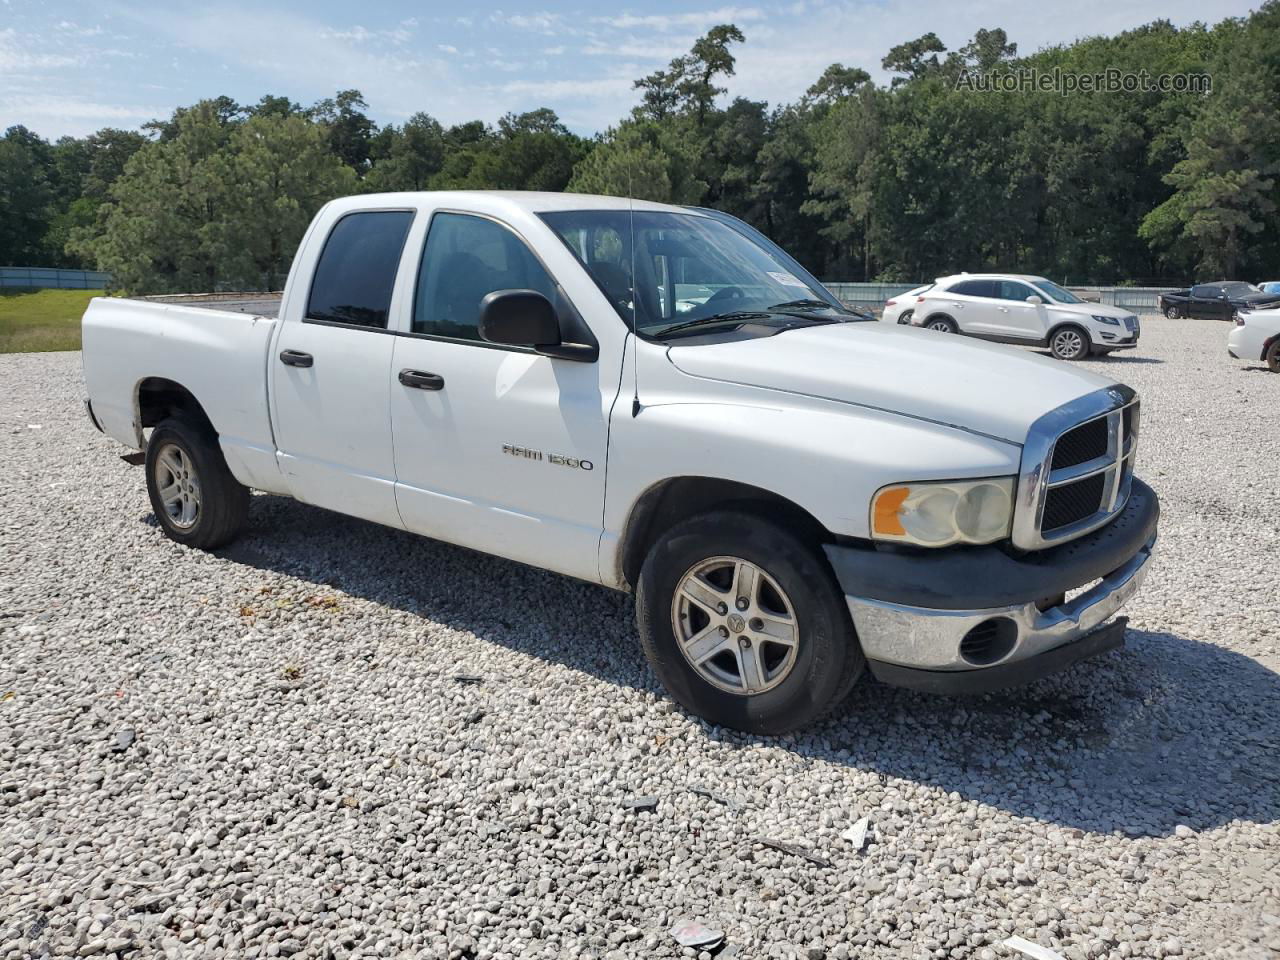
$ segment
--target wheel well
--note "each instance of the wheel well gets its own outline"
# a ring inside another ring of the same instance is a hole
[[[680,477],[663,481],[646,490],[633,507],[623,533],[621,553],[623,578],[632,586],[637,583],[641,567],[651,547],[663,533],[682,521],[711,509],[745,509],[777,522],[811,542],[831,542],[834,538],[813,515],[795,503],[765,489],[729,480],[704,477]]]
[[[1264,341],[1262,348],[1260,359],[1265,360],[1268,352],[1275,343],[1280,342],[1280,334],[1277,334]]]
[[[216,432],[204,409],[192,393],[180,384],[166,378],[145,378],[138,384],[136,398],[136,425],[140,436],[143,429],[156,426],[165,419],[180,414],[212,432]]]
[[[1092,337],[1088,329],[1081,324],[1075,321],[1062,321],[1053,326],[1046,336],[1046,342],[1051,341],[1053,337],[1060,331],[1065,328],[1073,328],[1081,332],[1089,344],[1093,343]]]

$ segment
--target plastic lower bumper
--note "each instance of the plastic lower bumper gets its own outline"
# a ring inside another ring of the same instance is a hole
[[[1149,487],[1135,479],[1129,503],[1116,519],[1098,531],[1057,547],[1017,557],[993,547],[918,553],[888,553],[862,548],[834,546],[826,548],[844,592],[859,640],[873,673],[886,682],[938,692],[979,692],[1028,682],[1122,643],[1123,631],[1104,625],[1142,585],[1156,544],[1158,500]]]

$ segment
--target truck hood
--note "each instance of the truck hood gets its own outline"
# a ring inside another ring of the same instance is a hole
[[[1061,362],[1017,349],[918,328],[865,322],[853,322],[794,329],[766,337],[668,347],[668,357],[678,370],[692,376],[844,402],[945,425],[1022,445],[1032,422],[1046,412],[1080,396],[1114,385],[1113,381]]]

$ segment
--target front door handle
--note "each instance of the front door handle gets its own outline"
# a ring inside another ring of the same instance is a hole
[[[400,383],[408,387],[436,391],[444,389],[444,378],[432,373],[409,369],[404,369],[399,372],[398,377]]]
[[[305,368],[313,367],[314,359],[312,355],[308,353],[294,350],[285,350],[280,353],[279,357],[282,363],[289,366]]]

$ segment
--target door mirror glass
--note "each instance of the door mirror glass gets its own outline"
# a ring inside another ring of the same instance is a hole
[[[509,289],[490,292],[481,300],[478,329],[482,339],[495,344],[532,347],[548,347],[560,344],[561,338],[558,320],[555,309],[549,299],[540,292],[526,289]]]
[[[1026,302],[1033,305],[1041,305],[1044,301],[1039,295],[1033,294],[1025,298]]]

